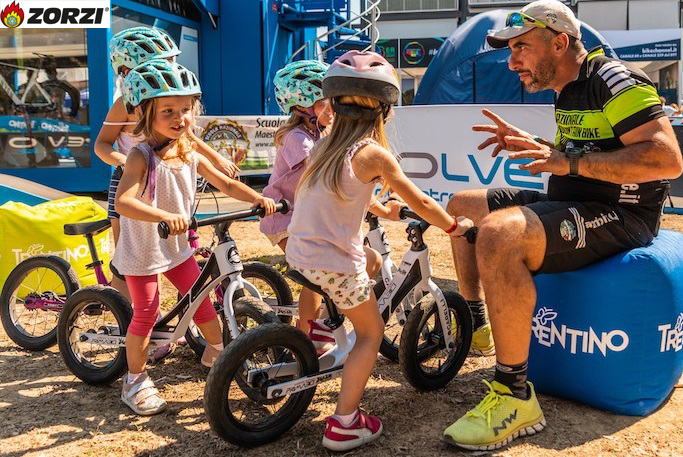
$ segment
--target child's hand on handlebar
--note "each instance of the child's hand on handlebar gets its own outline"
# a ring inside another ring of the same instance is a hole
[[[407,206],[403,202],[392,200],[384,204],[385,208],[389,210],[389,214],[386,217],[387,219],[397,221],[401,220],[400,213],[401,208]]]
[[[189,222],[186,215],[179,214],[167,213],[162,217],[160,222],[165,222],[169,229],[169,235],[178,235],[186,232],[189,228]]]
[[[455,230],[448,235],[454,237],[460,237],[464,235],[468,230],[474,226],[473,221],[463,216],[457,217],[457,226]]]
[[[252,207],[263,207],[265,210],[265,216],[273,214],[276,210],[276,204],[273,199],[261,196],[254,200]]]

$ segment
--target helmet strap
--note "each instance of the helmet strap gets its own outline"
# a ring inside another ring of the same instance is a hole
[[[315,113],[313,106],[310,107],[306,108],[305,107],[305,111],[299,107],[294,107],[292,112],[303,119],[311,123],[314,127],[314,132],[316,140],[320,138],[320,134],[325,128],[319,125],[318,118]]]
[[[379,107],[374,108],[364,107],[354,104],[345,104],[339,103],[338,98],[334,97],[331,101],[332,109],[337,113],[355,120],[375,120],[381,113],[384,117],[384,123],[392,106],[381,102]]]

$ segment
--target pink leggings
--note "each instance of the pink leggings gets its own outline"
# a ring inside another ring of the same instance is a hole
[[[133,303],[133,317],[128,329],[129,333],[139,336],[150,336],[159,311],[159,297],[158,274],[145,276],[126,276],[126,281]],[[199,276],[200,270],[195,257],[190,257],[186,261],[167,272],[163,273],[181,294],[185,294],[190,288]],[[193,318],[196,324],[202,324],[210,321],[216,317],[216,312],[208,296],[198,308]]]

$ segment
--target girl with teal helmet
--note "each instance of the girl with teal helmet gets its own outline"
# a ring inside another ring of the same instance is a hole
[[[287,121],[275,134],[275,144],[277,150],[272,173],[262,194],[277,200],[284,198],[293,203],[297,186],[315,142],[319,140],[321,130],[332,123],[333,114],[322,92],[322,81],[329,65],[318,61],[303,60],[290,63],[276,73],[274,80],[276,100],[282,111],[291,116]],[[314,310],[319,309],[321,297],[305,287],[301,292],[299,304],[301,316],[312,316],[310,325],[307,318],[301,319],[298,325],[301,330],[308,333],[317,349],[324,350],[333,342],[331,330],[320,319],[314,320],[317,314]],[[261,219],[260,228],[273,245],[277,245],[285,252],[288,236],[287,228],[294,206],[287,215],[277,213]]]
[[[198,145],[189,134],[200,107],[201,88],[195,75],[179,64],[162,60],[152,60],[135,67],[124,80],[124,92],[127,104],[134,108],[140,119],[132,133],[146,138],[131,150],[115,197],[115,208],[120,214],[121,235],[112,262],[119,272],[124,275],[132,298],[133,316],[126,335],[126,353],[129,372],[124,379],[121,399],[136,413],[142,415],[157,414],[167,407],[146,371],[147,348],[159,307],[159,273],[163,273],[183,295],[199,277],[200,270],[188,240],[188,220],[193,213],[196,180],[198,174],[227,195],[265,208],[268,215],[275,211],[275,201],[260,195],[241,182],[228,177],[215,168],[208,159],[198,152]],[[201,363],[209,368],[223,348],[221,327],[211,300],[207,296],[193,317],[207,342]],[[157,231],[158,223],[164,221],[170,229],[170,237],[162,240]]]
[[[108,216],[111,222],[115,246],[119,237],[119,216],[114,207],[114,197],[122,172],[122,167],[125,163],[127,154],[140,139],[134,136],[132,132],[139,119],[134,113],[128,113],[124,107],[122,97],[117,97],[107,115],[95,142],[95,152],[102,161],[116,168],[113,173],[110,181],[108,201]],[[109,55],[111,64],[117,79],[117,86],[131,69],[143,62],[157,58],[162,58],[172,60],[181,53],[173,39],[163,30],[146,27],[134,27],[115,34],[110,41],[109,48]],[[112,286],[121,292],[126,298],[130,299],[123,277],[113,268]],[[159,357],[170,351],[157,351]]]

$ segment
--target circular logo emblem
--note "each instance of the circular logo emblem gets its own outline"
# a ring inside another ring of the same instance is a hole
[[[250,143],[246,130],[237,122],[229,119],[223,120],[216,120],[209,123],[202,133],[202,139],[220,154],[230,160],[238,166],[242,164],[247,157],[250,147]]]
[[[560,227],[560,234],[564,240],[568,241],[572,241],[576,236],[576,228],[573,222],[566,219],[561,222]]]
[[[408,63],[412,65],[416,65],[420,63],[424,58],[426,53],[424,48],[419,42],[413,41],[404,46],[403,51],[404,60]]]
[[[231,247],[233,248],[230,248],[227,255],[227,259],[231,264],[235,265],[241,263],[241,259],[239,255],[238,251],[236,247]]]
[[[15,28],[22,24],[24,18],[24,14],[23,9],[20,8],[19,4],[13,1],[10,5],[6,6],[0,13],[0,19],[5,26],[9,28]]]
[[[557,21],[557,16],[553,13],[548,13],[546,17],[548,19],[546,19],[549,24],[555,24]]]

